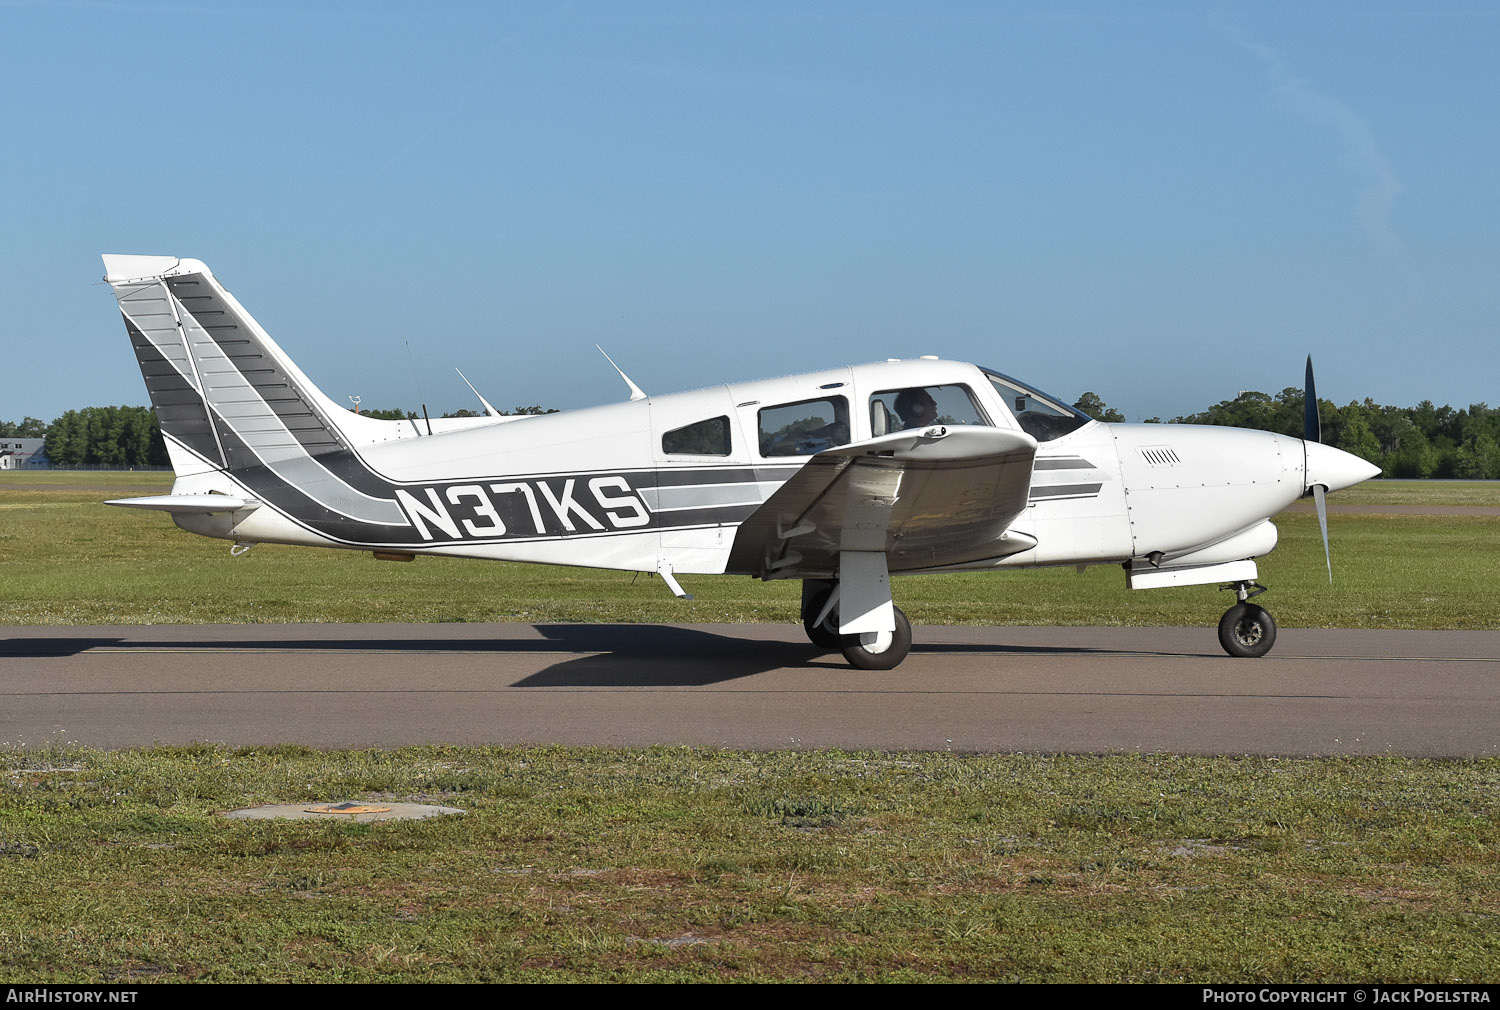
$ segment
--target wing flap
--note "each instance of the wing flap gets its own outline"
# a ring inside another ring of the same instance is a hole
[[[1024,432],[985,427],[937,426],[919,431],[900,432],[820,452],[739,526],[728,570],[758,573],[762,578],[827,577],[838,568],[838,555],[844,551],[885,552],[892,573],[977,561],[1023,551],[1036,543],[1031,538],[1008,532],[1011,523],[1026,508],[1037,442]]]

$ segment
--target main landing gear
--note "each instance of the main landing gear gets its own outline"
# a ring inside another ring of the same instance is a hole
[[[1248,600],[1267,591],[1265,587],[1253,582],[1240,582],[1222,586],[1223,590],[1234,589],[1239,601],[1226,611],[1218,624],[1218,635],[1221,645],[1230,656],[1238,658],[1258,658],[1268,653],[1274,644],[1277,630],[1275,622],[1268,611]]]
[[[895,623],[894,630],[845,635],[839,633],[838,582],[822,580],[804,580],[801,609],[803,625],[809,640],[818,647],[827,650],[840,650],[853,667],[869,670],[890,670],[900,664],[909,653],[912,642],[910,622],[900,608],[892,607]]]

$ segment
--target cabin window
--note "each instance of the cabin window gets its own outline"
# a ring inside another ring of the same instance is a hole
[[[758,413],[759,446],[761,455],[767,457],[809,455],[850,442],[849,410],[847,399],[841,395],[762,408]]]
[[[990,422],[966,385],[921,386],[877,392],[870,400],[872,434],[878,435],[905,430],[925,428],[932,425],[967,425],[990,426]]]
[[[1025,387],[1018,381],[997,373],[985,372],[1004,403],[1011,409],[1020,427],[1039,442],[1056,439],[1088,424],[1092,419],[1059,399]]]
[[[731,441],[729,417],[720,416],[668,431],[662,436],[662,449],[664,454],[727,456],[731,454]]]

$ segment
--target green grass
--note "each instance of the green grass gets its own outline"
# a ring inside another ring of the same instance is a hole
[[[840,753],[751,754],[685,750],[430,748],[354,753],[197,747],[172,751],[0,753],[0,975],[13,984],[47,981],[955,980],[1094,981],[1485,981],[1499,972],[1500,762]],[[216,812],[247,804],[343,799],[421,799],[467,809],[465,816],[389,824],[224,821]]]
[[[169,491],[173,480],[173,473],[166,471],[147,470],[137,471],[119,471],[22,470],[18,471],[0,471],[0,492],[10,487],[30,485],[69,490],[89,488],[105,488],[141,486],[160,487],[160,494]]]
[[[230,558],[227,543],[179,532],[164,515],[102,507],[112,488],[152,480],[165,491],[164,474],[23,472],[0,479],[0,624],[379,622],[796,622],[799,584],[763,583],[744,577],[684,576],[692,602],[675,600],[654,576],[582,569],[429,558],[406,564],[377,562],[366,553],[260,545],[240,559]],[[1500,517],[1334,515],[1330,520],[1336,583],[1329,587],[1315,517],[1303,512],[1278,517],[1281,545],[1261,563],[1261,580],[1274,591],[1262,599],[1284,627],[1498,628],[1500,615],[1493,603],[1493,571],[1500,538]],[[1208,626],[1216,623],[1228,599],[1210,587],[1130,592],[1118,567],[1100,566],[1079,574],[1070,569],[906,577],[895,582],[896,602],[919,624]],[[1432,486],[1480,489],[1495,496],[1497,484]],[[39,477],[52,478],[45,489],[21,490]]]
[[[1296,981],[1487,981],[1500,972],[1500,762],[806,752],[755,754],[680,749],[430,748],[359,752],[199,747],[116,752],[0,750],[0,977],[8,982],[753,980]],[[672,600],[656,580],[610,572],[432,559],[385,565],[360,554],[263,546],[232,560],[225,544],[180,533],[163,516],[102,508],[102,498],[168,488],[162,474],[0,474],[0,620],[11,624],[391,620],[795,621],[796,585],[689,576],[694,603]],[[1500,518],[1334,515],[1331,520],[1338,585],[1328,587],[1314,517],[1280,517],[1281,547],[1261,567],[1282,626],[1496,627],[1492,575]],[[896,597],[918,623],[1213,624],[1227,601],[1210,587],[1131,594],[1117,569],[902,578]],[[461,806],[466,816],[406,823],[228,822],[218,812],[258,803],[394,798]],[[1414,498],[1421,486],[1397,497],[1411,504],[1490,504],[1490,499]]]
[[[1500,480],[1451,482],[1447,481],[1400,480],[1378,479],[1366,482],[1336,493],[1328,500],[1344,504],[1360,504],[1438,506],[1500,506]]]

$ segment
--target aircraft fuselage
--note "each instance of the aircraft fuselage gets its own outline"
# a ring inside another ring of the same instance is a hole
[[[392,423],[388,439],[316,458],[329,475],[314,483],[293,484],[265,466],[252,473],[217,471],[180,479],[174,492],[247,494],[272,506],[246,515],[177,515],[177,524],[194,532],[228,539],[652,571],[665,556],[677,573],[725,573],[736,527],[806,462],[806,456],[764,453],[762,412],[781,404],[844,402],[850,443],[872,438],[870,401],[892,390],[956,386],[973,397],[985,423],[1021,431],[1021,424],[984,371],[973,365],[939,360],[901,360],[700,390],[554,414],[521,417],[428,436],[417,423]],[[1303,441],[1258,431],[1181,425],[1088,423],[1039,444],[1028,506],[1013,528],[1036,539],[1035,548],[968,567],[1012,567],[1120,563],[1160,552],[1168,561],[1249,532],[1257,555],[1275,546],[1274,528],[1257,528],[1304,493]],[[727,419],[727,443],[714,454],[663,449],[666,434],[715,418]],[[933,570],[892,564],[892,572]]]

